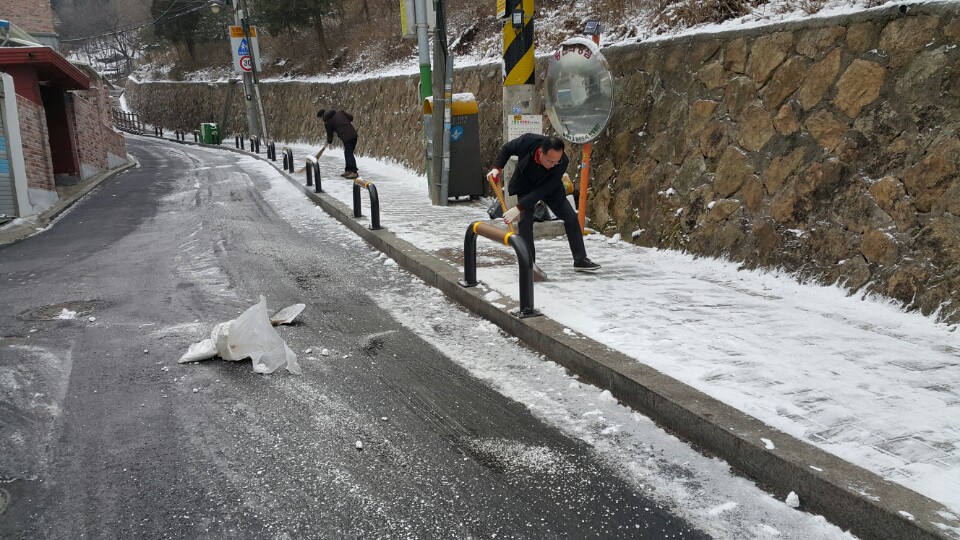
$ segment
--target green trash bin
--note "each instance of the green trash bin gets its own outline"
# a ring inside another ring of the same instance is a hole
[[[207,144],[221,144],[221,137],[218,123],[202,123],[200,130],[200,138],[202,143]]]

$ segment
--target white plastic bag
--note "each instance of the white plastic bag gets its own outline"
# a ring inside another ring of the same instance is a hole
[[[236,361],[243,359],[243,357],[237,357],[232,354],[228,345],[228,339],[230,331],[230,327],[235,320],[231,320],[216,324],[211,332],[211,339],[214,343],[217,355],[223,360]]]
[[[254,371],[258,373],[272,373],[282,366],[292,373],[301,375],[301,370],[297,362],[295,353],[290,349],[272,326],[267,310],[265,298],[261,295],[260,302],[247,310],[228,325],[227,350],[223,351],[218,347],[221,356],[225,359],[251,358]]]
[[[190,345],[187,352],[182,355],[178,362],[179,363],[197,362],[203,360],[214,358],[217,354],[217,349],[215,343],[212,339],[206,339]]]

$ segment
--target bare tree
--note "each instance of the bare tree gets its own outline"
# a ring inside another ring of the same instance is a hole
[[[102,65],[114,64],[117,72],[123,75],[132,71],[134,61],[143,50],[142,31],[151,21],[149,9],[149,0],[62,0],[54,5],[60,20],[59,31],[61,42],[65,47],[82,54]]]

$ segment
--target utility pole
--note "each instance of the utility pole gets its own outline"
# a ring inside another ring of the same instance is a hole
[[[251,136],[257,136],[265,141],[269,140],[269,136],[261,99],[257,69],[257,60],[253,43],[254,34],[252,34],[249,22],[249,11],[245,0],[233,0],[233,5],[235,12],[235,24],[241,27],[250,53],[251,71],[244,71],[242,75],[243,79],[247,118],[248,130]]]

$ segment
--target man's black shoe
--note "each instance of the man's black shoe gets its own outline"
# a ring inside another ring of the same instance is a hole
[[[596,271],[601,268],[601,265],[593,262],[588,258],[583,258],[574,262],[574,270],[584,272],[591,272]]]

